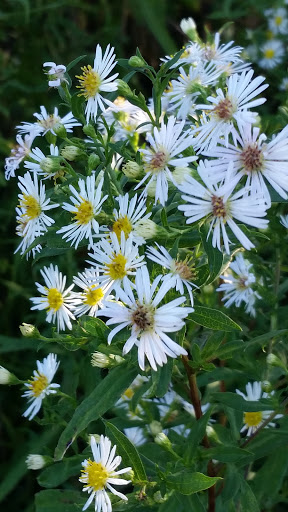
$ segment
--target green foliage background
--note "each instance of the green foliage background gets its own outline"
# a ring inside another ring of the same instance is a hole
[[[32,121],[33,112],[39,111],[40,104],[45,106],[49,112],[57,102],[55,91],[47,89],[47,83],[43,74],[42,63],[48,61],[66,64],[80,55],[87,55],[87,62],[91,62],[98,42],[104,47],[109,43],[116,48],[117,56],[127,58],[134,54],[137,45],[150,65],[157,67],[161,56],[172,53],[182,46],[185,38],[179,27],[180,20],[191,15],[196,21],[200,35],[204,35],[204,24],[214,32],[227,22],[235,21],[226,32],[226,37],[240,44],[242,31],[261,24],[261,11],[253,0],[203,0],[179,0],[175,2],[163,0],[62,0],[2,0],[0,8],[0,117],[0,159],[8,156],[15,139],[15,126],[22,121]],[[13,253],[16,247],[15,226],[15,208],[17,201],[16,181],[5,182],[2,161],[0,175],[0,190],[1,194],[0,211],[0,282],[2,292],[0,302],[0,363],[25,380],[35,367],[35,342],[19,337],[19,324],[23,322],[33,322],[34,317],[29,308],[29,297],[34,294],[34,276],[36,272],[26,260]],[[21,419],[23,400],[19,395],[19,387],[1,389],[1,413],[0,442],[1,464],[0,501],[4,510],[30,512],[34,510],[34,495],[39,489],[34,472],[26,472],[25,459],[28,453],[37,453],[45,445],[58,438],[61,428],[48,430],[43,434],[41,426]],[[76,366],[74,355],[67,352],[61,370],[64,374],[63,391],[73,394],[77,386],[86,392],[95,388],[95,370],[81,374],[81,360]],[[269,99],[272,113],[275,104]],[[285,511],[279,504],[276,512]],[[140,87],[145,90],[145,81]],[[262,255],[269,260],[270,255]]]

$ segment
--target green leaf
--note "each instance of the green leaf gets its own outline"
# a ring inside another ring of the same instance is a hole
[[[201,359],[204,360],[209,360],[213,358],[215,358],[215,354],[217,354],[217,350],[218,348],[221,344],[225,337],[222,332],[215,332],[210,336],[206,342],[204,347],[201,353]]]
[[[241,486],[239,495],[241,504],[241,511],[244,512],[260,512],[258,501],[255,496],[250,486],[242,476],[241,479]]]
[[[107,343],[107,338],[109,334],[110,330],[103,321],[96,317],[96,318],[90,316],[84,315],[80,317],[79,323],[82,328],[89,334],[98,338],[99,339],[99,343],[102,342]]]
[[[235,330],[242,330],[240,326],[231,319],[225,314],[218,310],[202,306],[197,306],[197,304],[194,308],[194,312],[189,314],[188,318],[194,322],[210,329],[217,330],[222,330],[228,332]]]
[[[107,376],[103,379],[88,397],[84,399],[80,405],[76,409],[74,415],[61,435],[55,451],[55,459],[58,460],[62,459],[66,451],[70,445],[75,439],[79,433],[87,427],[91,421],[94,421],[104,414],[110,408],[111,408],[120,397],[123,392],[127,389],[138,373],[138,366],[128,367],[124,364],[111,370]]]
[[[72,476],[80,474],[82,468],[80,463],[84,461],[84,457],[80,455],[77,455],[70,458],[65,459],[62,461],[49,466],[43,470],[37,479],[40,486],[48,488],[54,488],[60,485]]]
[[[267,343],[269,341],[273,338],[277,338],[281,336],[286,336],[288,333],[288,329],[284,329],[280,330],[274,330],[261,335],[254,338],[245,343],[245,350],[249,349],[255,345],[261,345],[263,348]]]
[[[281,488],[283,480],[286,474],[288,467],[288,450],[287,446],[284,442],[282,446],[268,457],[262,467],[257,471],[256,476],[253,482],[253,488],[258,500],[265,498],[272,498],[277,495]]]
[[[82,493],[70,490],[57,490],[47,490],[41,491],[35,495],[35,502],[36,512],[77,512],[81,509],[84,504],[84,498]]]
[[[165,475],[165,480],[168,487],[177,491],[181,494],[188,495],[202,491],[207,489],[213,486],[217,481],[222,480],[222,478],[218,477],[209,477],[201,473],[193,472],[186,468],[170,475]]]
[[[123,464],[131,466],[134,473],[136,479],[140,482],[146,482],[147,478],[145,470],[142,462],[138,452],[134,445],[130,441],[117,427],[108,421],[104,421],[106,428],[107,434],[111,440],[117,444],[117,451],[121,455],[123,460]]]
[[[262,411],[269,410],[273,409],[273,407],[270,400],[265,399],[261,399],[258,401],[252,401],[246,400],[241,396],[235,393],[228,392],[222,393],[224,392],[216,392],[211,395],[211,400],[222,403],[223,404],[234,409],[245,412],[257,412]]]
[[[211,410],[205,413],[200,419],[196,421],[191,428],[186,444],[186,448],[184,456],[184,459],[187,464],[190,464],[196,454],[196,450],[198,446],[201,442],[203,438],[206,433],[206,428],[211,414]]]
[[[85,55],[83,55],[78,57],[73,60],[67,65],[66,70],[68,72],[75,66],[82,60],[87,56]]]
[[[205,453],[209,459],[214,459],[218,461],[227,463],[232,462],[238,462],[241,458],[245,458],[246,461],[250,458],[253,459],[253,453],[235,446],[225,446],[221,445],[223,446],[218,446],[214,448],[207,450],[207,453]]]
[[[86,121],[84,115],[84,105],[85,99],[83,96],[79,96],[76,92],[71,98],[71,109],[74,116],[78,119],[84,124],[86,124]]]
[[[168,390],[170,386],[173,367],[173,359],[169,358],[166,364],[158,368],[157,372],[153,371],[153,369],[151,373],[152,377],[152,388],[149,394],[152,395],[152,392],[156,397],[160,398],[164,396]]]
[[[213,247],[209,237],[208,241],[207,239],[208,229],[206,225],[203,225],[200,230],[200,232],[204,249],[207,255],[209,268],[210,270],[210,275],[208,279],[206,284],[210,284],[221,274],[223,263],[223,253],[216,248]]]

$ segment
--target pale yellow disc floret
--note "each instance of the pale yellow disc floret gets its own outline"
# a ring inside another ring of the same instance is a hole
[[[125,268],[127,261],[127,260],[124,255],[123,256],[120,252],[119,254],[115,255],[111,263],[107,265],[108,270],[106,274],[110,275],[111,279],[115,280],[118,279],[123,279],[127,274],[127,272]]]
[[[101,288],[98,288],[96,289],[92,287],[90,287],[86,292],[84,295],[85,298],[84,303],[90,306],[93,306],[97,305],[104,296],[104,294]]]
[[[248,424],[248,427],[256,427],[261,423],[262,419],[262,412],[245,412],[244,415],[244,421],[247,426]]]
[[[28,195],[24,194],[19,206],[25,208],[25,214],[28,218],[28,220],[32,220],[39,217],[39,216],[41,212],[41,207],[39,203],[35,197],[31,195]]]
[[[78,96],[84,96],[87,101],[90,98],[94,98],[98,92],[101,84],[101,78],[99,74],[89,65],[81,68],[83,74],[75,77],[79,79],[80,85],[76,87],[83,91]]]
[[[87,474],[87,487],[92,487],[94,491],[102,490],[105,486],[108,478],[109,478],[109,474],[106,468],[99,462],[92,461],[88,458],[88,465],[85,470],[82,471],[86,477]]]
[[[275,55],[275,49],[274,51],[271,47],[270,49],[266,49],[264,53],[264,57],[267,59],[272,59]]]
[[[61,292],[55,288],[50,288],[48,291],[47,298],[49,305],[48,309],[50,310],[53,309],[55,313],[56,312],[59,310],[62,305],[64,301]]]
[[[78,206],[76,211],[73,212],[75,215],[74,219],[80,224],[88,224],[93,218],[94,217],[93,206],[91,202],[86,200],[82,200],[84,201]]]
[[[121,239],[121,232],[123,231],[125,235],[126,240],[127,239],[132,230],[132,225],[130,221],[127,216],[126,214],[124,217],[119,217],[113,224],[112,230],[116,235],[118,239],[119,243]]]
[[[42,393],[42,391],[46,389],[48,385],[48,380],[46,376],[42,374],[38,374],[40,375],[35,376],[33,380],[29,380],[29,387],[32,391],[34,396],[37,397]]]

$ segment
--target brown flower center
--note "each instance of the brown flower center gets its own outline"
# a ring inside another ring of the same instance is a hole
[[[215,217],[222,217],[222,218],[226,216],[226,210],[225,205],[223,201],[223,197],[212,196],[212,200],[213,214]]]
[[[181,279],[190,280],[195,277],[195,269],[193,265],[188,265],[187,260],[177,261],[176,259],[175,264],[175,269],[176,271],[179,275]]]
[[[254,145],[249,145],[244,149],[243,150],[241,154],[241,160],[246,171],[249,172],[257,171],[261,170],[263,162],[263,155],[261,149],[259,149],[257,145],[253,144]]]
[[[157,151],[159,152],[155,153],[149,163],[149,171],[156,172],[154,171],[162,170],[165,166],[167,163],[167,155],[162,151]]]
[[[227,98],[226,98],[222,100],[218,103],[218,105],[211,111],[221,120],[231,120],[234,109],[231,101]]]
[[[132,321],[140,330],[144,331],[153,328],[154,322],[154,315],[152,309],[145,305],[140,304],[134,312],[133,311],[132,317]]]

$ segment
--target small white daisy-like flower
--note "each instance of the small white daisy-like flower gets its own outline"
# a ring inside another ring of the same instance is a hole
[[[145,371],[145,356],[146,356],[153,370],[157,371],[157,365],[162,366],[167,362],[167,355],[174,358],[180,355],[186,355],[187,351],[169,337],[166,333],[175,332],[181,329],[185,324],[183,320],[194,309],[187,307],[180,307],[186,301],[185,297],[180,297],[159,307],[159,304],[171,286],[163,282],[156,293],[156,289],[161,279],[161,275],[157,277],[151,285],[148,271],[146,265],[137,270],[135,281],[135,287],[137,298],[135,298],[131,283],[127,281],[122,289],[118,289],[119,297],[123,304],[116,302],[107,302],[105,307],[101,310],[101,315],[109,318],[106,325],[119,324],[109,333],[108,342],[110,344],[115,334],[125,327],[131,326],[131,334],[123,348],[123,355],[127,354],[135,344],[138,348],[138,360],[140,368]]]
[[[74,306],[75,304],[74,312],[75,316],[87,315],[96,317],[99,309],[103,308],[103,300],[108,300],[113,297],[109,296],[108,295],[110,287],[106,285],[99,285],[99,272],[93,268],[91,269],[87,269],[82,273],[78,273],[78,278],[76,275],[73,279],[74,283],[84,291],[80,292],[72,292],[71,297],[75,299]]]
[[[227,92],[224,93],[221,89],[216,89],[217,97],[208,96],[207,100],[213,105],[198,105],[196,109],[201,109],[208,112],[209,119],[203,116],[202,124],[191,131],[197,134],[196,138],[195,147],[201,150],[215,146],[217,141],[221,136],[224,137],[225,145],[228,145],[228,137],[231,132],[234,140],[237,133],[235,126],[235,121],[239,127],[247,123],[254,123],[257,114],[247,109],[263,104],[266,100],[265,98],[253,99],[267,88],[269,84],[260,85],[266,78],[259,76],[252,80],[253,70],[245,71],[240,74],[234,74],[227,79]]]
[[[37,175],[35,172],[32,177],[28,171],[23,177],[19,177],[18,185],[21,191],[22,192],[18,195],[19,201],[19,208],[16,209],[18,216],[23,218],[23,225],[21,226],[22,236],[26,238],[26,240],[34,241],[36,237],[47,231],[47,228],[53,224],[55,221],[44,212],[59,206],[58,204],[50,204],[50,199],[46,199],[45,186],[42,182],[38,182]],[[23,245],[21,243],[17,250]],[[28,246],[25,241],[26,249]]]
[[[162,278],[164,283],[170,284],[170,288],[174,288],[183,296],[185,292],[184,287],[186,287],[190,298],[191,306],[193,306],[193,298],[192,287],[195,286],[191,281],[194,275],[194,267],[190,264],[188,259],[182,260],[172,258],[169,253],[164,247],[157,244],[158,250],[152,247],[147,247],[147,257],[153,261],[157,263],[163,267],[171,271]]]
[[[183,211],[185,216],[188,217],[187,224],[193,223],[205,217],[209,220],[210,225],[207,239],[213,230],[212,241],[212,245],[221,251],[221,237],[222,237],[226,253],[230,255],[229,243],[231,243],[226,231],[226,225],[228,225],[235,236],[248,251],[255,246],[252,243],[235,222],[234,218],[241,222],[262,229],[266,228],[268,224],[268,220],[261,218],[266,216],[267,207],[262,196],[248,195],[247,189],[243,188],[232,195],[234,189],[239,180],[235,174],[232,174],[231,163],[229,166],[225,179],[220,185],[212,185],[208,172],[204,163],[201,161],[198,167],[198,172],[202,180],[205,184],[206,188],[192,177],[187,175],[185,182],[177,187],[183,194],[181,198],[189,204],[177,206],[179,210]]]
[[[99,235],[99,224],[96,219],[96,217],[101,211],[103,202],[107,199],[108,194],[101,198],[104,179],[102,177],[96,189],[95,176],[95,172],[92,175],[87,177],[86,181],[82,179],[78,180],[79,192],[71,184],[69,187],[73,195],[69,199],[75,204],[63,203],[62,208],[74,215],[72,223],[59,229],[56,233],[63,234],[63,238],[73,246],[73,244],[77,250],[78,245],[84,238],[89,240],[88,249],[93,245],[93,235]]]
[[[114,123],[114,128],[115,132],[112,139],[116,141],[121,140],[125,140],[128,138],[133,141],[134,137],[137,143],[138,138],[138,134],[148,132],[146,131],[151,131],[152,127],[151,120],[146,112],[134,105],[133,105],[127,100],[120,96],[113,102],[113,106],[109,107],[102,115],[109,127]],[[99,121],[99,128],[105,131],[107,130],[103,125],[103,120],[100,116]]]
[[[97,268],[103,274],[98,278],[103,285],[111,285],[111,291],[114,289],[117,293],[122,284],[125,286],[129,281],[129,276],[135,275],[136,269],[144,264],[144,256],[139,256],[138,246],[131,237],[126,238],[123,230],[121,233],[120,243],[118,240],[116,233],[110,233],[109,238],[101,240],[98,244],[93,246],[93,253],[89,253],[89,256],[95,261],[87,261]]]
[[[22,396],[28,399],[31,403],[28,408],[23,414],[24,418],[29,416],[28,420],[32,420],[34,416],[38,413],[41,407],[43,399],[48,395],[57,393],[56,388],[60,387],[60,385],[52,382],[55,374],[60,364],[57,360],[57,356],[51,352],[42,362],[37,361],[37,370],[34,370],[33,377],[24,385],[28,388]]]
[[[74,299],[69,297],[71,291],[75,284],[73,284],[65,290],[66,280],[66,276],[63,276],[61,272],[59,272],[57,264],[55,268],[51,263],[50,267],[43,267],[45,268],[40,270],[45,282],[45,286],[42,285],[36,282],[36,285],[41,297],[33,297],[29,299],[35,304],[31,307],[31,310],[47,310],[46,322],[52,323],[57,322],[57,330],[65,330],[65,328],[72,329],[71,319],[76,320],[70,309],[74,309],[73,305]]]
[[[11,151],[11,156],[5,159],[5,179],[8,180],[12,177],[15,177],[15,170],[19,168],[20,163],[28,156],[30,155],[31,151],[31,147],[33,142],[35,138],[38,134],[38,132],[32,129],[29,133],[24,136],[24,138],[19,134],[16,135],[16,140],[17,144]]]
[[[60,86],[62,82],[68,82],[65,78],[66,67],[63,65],[57,65],[53,62],[45,62],[42,67],[48,67],[50,68],[46,73],[49,79],[48,83],[49,87],[56,87],[56,88]]]
[[[16,229],[16,234],[23,239],[14,252],[14,254],[20,251],[20,254],[23,255],[36,238],[43,235],[48,230],[39,224],[34,226],[34,230],[30,231],[27,227],[29,224],[30,219],[26,214],[26,209],[16,207],[16,220],[17,224]],[[32,248],[26,255],[27,260],[31,254],[31,252],[34,259],[36,253],[42,251],[42,247],[39,243],[37,246]]]
[[[271,411],[262,411],[248,412],[244,412],[244,419],[243,417],[244,425],[240,432],[243,432],[248,429],[247,436],[251,436],[262,424],[271,414],[274,411],[270,410]],[[262,382],[253,382],[251,385],[250,381],[246,386],[246,395],[242,392],[236,388],[236,393],[243,397],[246,401],[257,401],[262,398],[268,398],[269,396],[267,393],[262,391]],[[271,422],[266,426],[275,426],[275,422]],[[280,414],[275,416],[274,420],[283,416]],[[273,395],[273,391],[270,395]]]
[[[202,65],[200,64],[196,67],[191,66],[187,75],[183,67],[178,68],[180,75],[178,79],[171,81],[171,89],[165,94],[169,100],[170,104],[172,104],[174,109],[178,109],[177,118],[184,119],[189,115],[195,114],[195,100],[200,93],[197,91],[197,87],[216,83],[221,73],[217,71],[214,64]]]
[[[104,92],[113,92],[117,90],[117,84],[115,80],[119,74],[117,73],[109,77],[108,76],[117,63],[115,60],[114,48],[108,45],[103,56],[101,47],[98,43],[96,50],[93,69],[90,65],[81,68],[83,74],[75,77],[79,79],[80,85],[78,87],[81,91],[80,96],[84,96],[87,101],[86,109],[85,109],[87,124],[90,118],[94,118],[96,120],[98,108],[103,112],[107,109],[107,105],[113,107],[113,103],[99,93]]]
[[[264,13],[267,18],[269,30],[275,35],[280,34],[287,34],[288,32],[288,25],[287,12],[285,8],[281,7],[280,8],[272,9],[268,9],[264,11]]]
[[[131,427],[123,429],[124,434],[125,434],[129,441],[135,445],[136,446],[140,446],[144,444],[147,440],[144,433],[144,429],[138,426],[136,427]]]
[[[119,210],[115,209],[113,211],[114,218],[115,220],[111,228],[112,232],[116,233],[119,243],[121,239],[121,232],[124,232],[126,240],[130,235],[138,245],[145,243],[145,239],[139,235],[139,229],[142,225],[153,213],[147,213],[146,201],[146,197],[138,198],[136,193],[130,200],[128,192],[123,196],[119,196],[115,199],[119,202]]]
[[[280,218],[280,222],[287,230],[288,228],[288,215],[281,215]]]
[[[35,116],[38,122],[32,123],[23,123],[15,128],[19,129],[19,133],[30,133],[33,128],[38,134],[44,135],[49,132],[56,136],[56,131],[63,126],[67,132],[72,132],[73,127],[82,125],[76,120],[71,112],[67,114],[62,118],[59,116],[57,107],[54,108],[53,114],[49,114],[44,106],[40,106],[40,113],[34,113],[34,118]]]
[[[182,157],[181,153],[193,144],[193,139],[190,132],[183,132],[183,129],[185,121],[176,124],[176,118],[172,116],[168,119],[167,126],[162,120],[160,129],[154,127],[153,136],[147,133],[147,140],[151,147],[141,150],[143,156],[145,176],[135,188],[139,188],[145,181],[149,180],[146,189],[152,181],[156,181],[155,203],[159,200],[163,206],[168,199],[168,181],[174,183],[172,171],[168,167],[186,167],[191,162],[195,161],[198,157],[196,156]]]
[[[223,300],[225,307],[229,308],[234,303],[236,307],[240,307],[242,303],[244,303],[246,312],[251,314],[254,317],[256,313],[254,307],[254,305],[256,298],[261,299],[260,295],[253,289],[253,286],[256,281],[255,275],[251,272],[252,264],[245,260],[242,254],[238,254],[233,262],[230,263],[229,270],[231,269],[236,274],[236,278],[231,272],[220,276],[224,281],[215,291],[224,292]]]
[[[268,142],[265,134],[260,134],[260,129],[249,124],[243,126],[239,127],[239,132],[236,145],[230,144],[216,147],[207,152],[203,152],[204,155],[212,157],[219,157],[219,159],[209,161],[209,166],[211,166],[211,172],[210,177],[212,181],[221,181],[226,175],[229,162],[233,162],[234,170],[238,173],[239,180],[243,177],[247,176],[245,187],[250,188],[252,194],[263,195],[268,206],[272,205],[269,192],[265,182],[265,178],[276,192],[285,199],[287,199],[288,185],[288,128],[286,127]]]
[[[37,147],[32,149],[32,150],[29,156],[31,158],[24,163],[25,168],[35,172],[39,175],[44,177],[44,179],[50,178],[54,176],[59,172],[60,166],[60,159],[53,159],[49,157],[59,157],[59,147],[52,144],[50,144],[50,155],[46,155]]]
[[[285,50],[284,46],[281,41],[275,40],[269,40],[261,46],[260,51],[260,57],[258,60],[258,65],[263,68],[269,70],[274,68],[282,62],[285,55]]]
[[[127,467],[123,469],[116,471],[122,460],[120,456],[115,456],[116,446],[111,447],[111,442],[108,438],[101,435],[99,445],[96,441],[95,437],[91,435],[91,448],[94,460],[89,459],[85,459],[82,465],[83,467],[79,481],[84,484],[83,491],[90,495],[82,510],[86,510],[95,499],[95,512],[112,512],[112,507],[110,499],[106,489],[123,500],[127,501],[128,499],[125,495],[116,490],[113,486],[126,485],[131,481],[119,477],[119,475],[127,473],[133,468]]]

